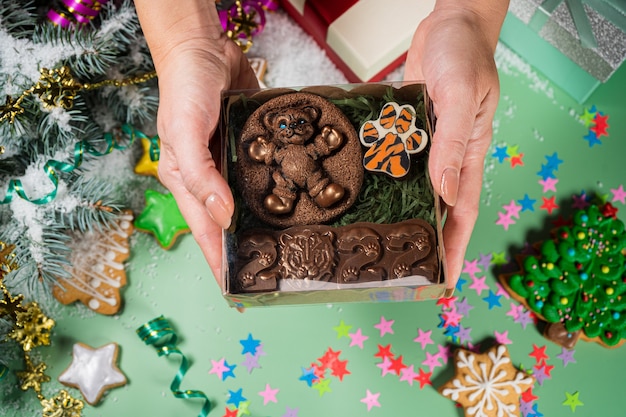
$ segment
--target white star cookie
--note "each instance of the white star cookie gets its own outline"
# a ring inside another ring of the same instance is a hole
[[[111,343],[96,349],[81,343],[76,343],[73,347],[73,358],[70,365],[57,379],[65,385],[79,389],[85,399],[89,404],[94,405],[98,403],[105,391],[126,384],[126,378],[116,365],[118,351],[118,347],[116,343]]]
[[[522,393],[532,387],[534,383],[534,377],[520,371],[513,366],[506,346],[502,345],[496,345],[484,353],[479,354],[460,348],[454,354],[455,376],[438,389],[441,394],[457,402],[464,408],[466,417],[520,417],[520,397]]]

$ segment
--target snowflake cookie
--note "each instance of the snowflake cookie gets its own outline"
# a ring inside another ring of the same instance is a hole
[[[364,155],[363,162],[364,167],[369,171],[385,173],[394,178],[400,178],[408,174],[411,163],[411,155],[416,154],[424,150],[428,142],[428,136],[425,131],[416,127],[415,123],[416,110],[410,105],[400,105],[394,102],[388,102],[383,106],[378,119],[366,121],[361,127],[359,134],[360,141],[365,147],[369,148]]]
[[[459,347],[454,356],[455,375],[438,389],[441,394],[457,402],[464,408],[466,417],[518,417],[520,413],[520,397],[522,393],[532,387],[534,383],[534,377],[513,367],[506,345],[496,345],[484,353],[478,354]]]

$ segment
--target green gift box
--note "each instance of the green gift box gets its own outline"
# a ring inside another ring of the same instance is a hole
[[[500,40],[553,82],[580,103],[584,102],[600,84],[608,80],[626,57],[626,1],[622,0],[512,0],[501,33]]]

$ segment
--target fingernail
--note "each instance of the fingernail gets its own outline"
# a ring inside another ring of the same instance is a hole
[[[452,297],[454,293],[455,289],[456,288],[446,288],[442,297],[447,299]]]
[[[459,174],[457,169],[453,168],[446,168],[443,173],[442,177],[441,186],[441,195],[447,205],[452,206],[456,205],[459,183]]]
[[[231,220],[230,212],[228,211],[224,202],[217,194],[214,193],[209,195],[205,202],[205,205],[211,218],[220,226],[224,229],[226,229],[230,226]]]

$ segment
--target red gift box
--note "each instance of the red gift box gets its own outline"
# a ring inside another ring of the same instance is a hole
[[[345,75],[349,82],[380,81],[392,70],[403,62],[416,28],[419,24],[433,9],[436,0],[281,0],[281,6],[306,32],[310,34],[325,51],[329,57]]]

